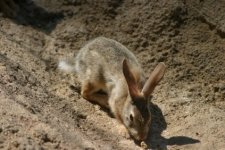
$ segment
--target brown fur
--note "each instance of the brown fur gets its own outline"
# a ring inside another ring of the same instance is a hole
[[[92,102],[95,102],[99,104],[104,107],[109,108],[114,115],[127,129],[131,136],[138,140],[142,140],[146,138],[148,133],[151,116],[150,112],[149,101],[149,96],[153,90],[164,74],[165,66],[163,63],[157,66],[157,71],[154,70],[147,83],[148,85],[144,84],[144,74],[134,54],[129,51],[126,47],[112,39],[108,39],[103,37],[99,37],[91,41],[82,48],[74,60],[75,66],[71,65],[65,66],[66,62],[60,63],[59,68],[68,68],[64,70],[75,70],[81,82],[81,95],[86,99]],[[143,86],[148,88],[145,88],[145,94],[140,90]],[[102,90],[105,94],[98,93]],[[153,83],[155,84],[148,84]]]

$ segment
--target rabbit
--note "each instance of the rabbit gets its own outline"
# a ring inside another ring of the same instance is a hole
[[[162,78],[166,68],[164,63],[159,63],[151,74],[146,82],[144,73],[141,68],[141,67],[133,53],[120,43],[114,40],[103,37],[98,37],[86,44],[78,53],[76,57],[69,61],[64,60],[59,63],[59,68],[68,72],[76,72],[81,83],[81,96],[85,99],[91,102],[97,103],[102,106],[110,109],[115,118],[124,125],[128,132],[135,140],[142,141],[146,139],[149,131],[149,126],[151,122],[150,104],[151,94],[156,86]]]

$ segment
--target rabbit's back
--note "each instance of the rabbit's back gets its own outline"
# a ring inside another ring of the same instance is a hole
[[[131,68],[140,69],[140,67],[136,58],[133,53],[132,53],[124,46],[118,42],[114,40],[103,37],[98,37],[87,44],[80,50],[76,58],[76,70],[80,75],[78,76],[82,76],[85,77],[85,74],[95,74],[100,77],[105,75],[108,74],[114,74],[114,75],[123,73],[122,72],[122,62],[125,57],[130,63]]]

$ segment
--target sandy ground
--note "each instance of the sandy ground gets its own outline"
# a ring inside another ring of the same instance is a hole
[[[117,0],[113,1],[107,0],[93,1],[89,0],[83,1],[64,0],[57,2],[50,0],[35,0],[35,4],[26,0],[20,7],[23,8],[16,18],[11,19],[0,16],[0,149],[83,149],[87,150],[98,149],[141,149],[141,147],[131,139],[125,137],[118,132],[120,125],[109,113],[97,105],[92,104],[82,98],[79,93],[79,84],[75,74],[66,74],[59,71],[57,65],[59,59],[76,55],[79,49],[89,40],[99,36],[103,36],[117,40],[129,48],[137,56],[147,75],[151,72],[158,62],[164,61],[167,66],[166,74],[153,94],[152,107],[153,120],[147,141],[149,149],[160,149],[210,150],[214,149],[219,150],[225,149],[225,46],[225,38],[215,27],[208,23],[194,10],[188,7],[185,3],[174,0],[162,1],[155,0],[151,1],[140,0],[136,1],[129,0],[125,1]]]

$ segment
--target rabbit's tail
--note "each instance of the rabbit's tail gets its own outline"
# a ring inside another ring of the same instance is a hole
[[[75,72],[76,71],[75,66],[75,62],[71,59],[62,59],[64,60],[60,60],[58,66],[59,69],[65,72],[70,73]]]

